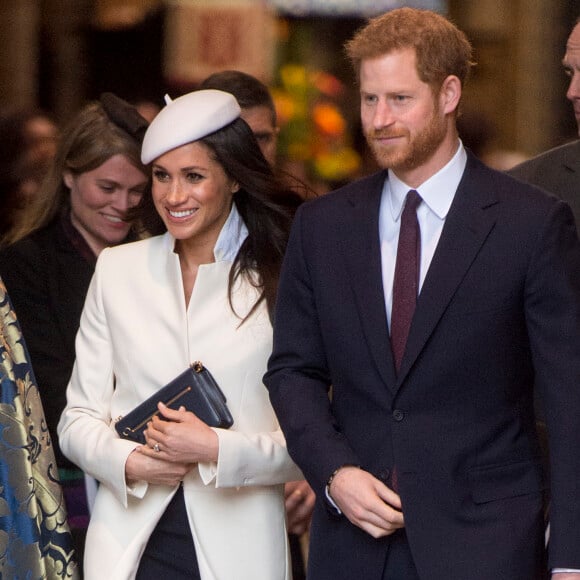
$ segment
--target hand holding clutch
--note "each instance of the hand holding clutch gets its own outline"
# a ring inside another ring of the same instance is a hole
[[[204,422],[211,427],[230,428],[233,424],[233,419],[226,403],[226,398],[209,371],[205,368],[201,362],[197,361],[186,370],[157,392],[115,423],[115,428],[121,437],[145,444],[144,431],[154,415],[158,415],[157,403],[162,402],[171,409],[178,409],[183,406],[187,410],[192,412]]]

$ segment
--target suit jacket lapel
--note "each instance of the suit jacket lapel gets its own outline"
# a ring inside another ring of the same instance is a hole
[[[386,172],[378,172],[362,182],[347,200],[349,207],[346,214],[341,240],[346,269],[354,291],[356,303],[369,350],[385,383],[391,388],[395,388],[395,376],[385,307],[381,268],[381,261],[378,223],[380,200]]]
[[[397,389],[401,385],[447,307],[455,292],[493,227],[498,212],[498,201],[494,193],[493,173],[470,155],[464,174],[445,222],[441,237],[419,296],[397,382]]]

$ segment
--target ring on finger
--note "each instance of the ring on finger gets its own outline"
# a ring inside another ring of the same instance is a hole
[[[155,443],[153,447],[153,450],[158,453],[160,452],[160,448],[158,443]]]

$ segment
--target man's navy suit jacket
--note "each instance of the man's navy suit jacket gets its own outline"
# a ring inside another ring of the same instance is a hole
[[[536,383],[544,398],[552,452],[551,566],[580,568],[580,254],[572,213],[564,202],[488,168],[469,154],[467,166],[448,215],[437,248],[419,296],[400,372],[396,376],[391,351],[382,283],[378,220],[380,199],[386,172],[375,174],[302,206],[294,222],[281,277],[275,322],[274,349],[265,381],[292,455],[319,496],[311,530],[309,580],[381,579],[389,538],[375,540],[332,510],[323,494],[330,474],[341,465],[359,465],[389,485],[392,466],[396,465],[408,539],[419,575],[426,580],[533,580],[541,577],[545,564],[542,509],[543,476],[534,419],[532,386]]]

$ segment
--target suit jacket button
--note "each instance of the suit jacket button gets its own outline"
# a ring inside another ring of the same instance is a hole
[[[385,470],[380,472],[378,475],[378,479],[379,479],[384,482],[388,482],[390,475],[390,471],[389,469],[385,469]]]
[[[392,416],[395,421],[398,422],[402,421],[404,418],[404,412],[398,409],[397,409],[393,411]]]

